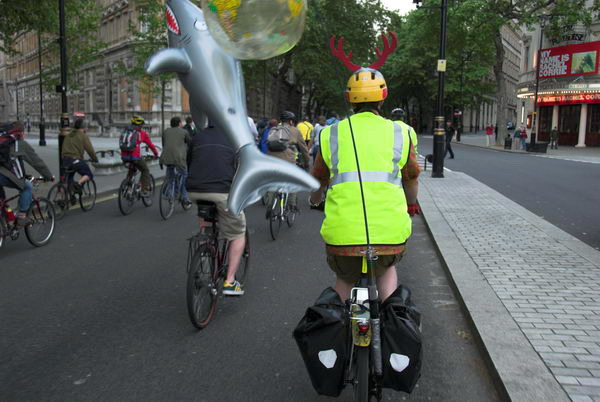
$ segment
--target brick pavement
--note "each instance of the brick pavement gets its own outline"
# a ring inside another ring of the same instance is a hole
[[[600,253],[571,238],[563,241],[570,236],[545,222],[510,200],[465,174],[446,171],[444,179],[433,179],[424,174],[421,180],[422,188],[430,194],[433,202],[467,253],[539,356],[571,399],[575,401],[600,401]]]

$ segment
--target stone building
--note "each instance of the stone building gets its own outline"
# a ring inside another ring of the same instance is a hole
[[[547,38],[539,24],[534,30],[523,33],[523,59],[518,90],[519,102],[519,122],[532,128],[536,78],[539,58],[539,71],[537,140],[548,141],[550,131],[554,126],[559,130],[559,145],[583,147],[588,146],[600,146],[600,77],[598,69],[600,52],[600,42],[597,37],[600,33],[600,21],[596,21],[588,28],[581,26],[573,26],[566,29],[559,38]],[[540,38],[542,42],[540,49]]]
[[[138,82],[126,76],[118,67],[121,63],[130,67],[134,61],[131,50],[132,40],[128,27],[131,22],[136,22],[137,11],[133,0],[96,0],[103,10],[99,39],[108,44],[94,61],[68,74],[75,74],[78,85],[76,89],[68,88],[68,110],[71,115],[75,112],[85,112],[89,118],[91,135],[115,135],[126,125],[133,114],[141,115],[145,118],[152,134],[158,134],[161,126],[161,97],[148,96],[141,91]],[[38,39],[36,33],[26,33],[17,39],[14,45],[18,53],[17,57],[0,54],[0,120],[5,121],[17,119],[28,120],[35,129],[40,121],[40,109],[38,51]],[[248,114],[256,119],[268,116],[276,116],[283,109],[299,109],[301,93],[285,80],[276,80],[269,76],[262,85],[256,85],[256,89],[250,88],[247,92]],[[189,97],[177,78],[167,82],[164,92],[166,123],[174,115],[185,116],[189,114]],[[47,91],[44,87],[43,100],[44,114],[47,130],[58,130],[61,103],[59,94]],[[43,68],[54,62],[42,54]]]

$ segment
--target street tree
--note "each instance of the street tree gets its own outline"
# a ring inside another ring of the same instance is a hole
[[[528,29],[539,23],[540,19],[550,15],[554,16],[549,34],[557,35],[563,27],[578,24],[590,25],[593,19],[593,15],[598,13],[600,6],[600,0],[514,0],[510,1],[502,0],[462,0],[463,6],[471,10],[476,25],[480,27],[482,36],[487,36],[494,45],[495,53],[493,69],[496,83],[497,115],[496,124],[498,128],[498,143],[502,142],[506,134],[507,112],[507,105],[508,97],[506,79],[503,68],[505,57],[505,50],[501,32],[502,26],[524,27]]]
[[[132,37],[131,47],[133,55],[133,61],[129,66],[121,63],[119,70],[129,78],[137,83],[142,94],[153,97],[160,96],[161,120],[161,126],[163,133],[165,129],[165,120],[164,116],[166,84],[176,76],[172,73],[166,73],[155,76],[148,75],[145,71],[144,66],[147,59],[160,49],[168,47],[168,38],[165,20],[165,8],[163,0],[134,0],[138,18],[129,21],[129,31]]]

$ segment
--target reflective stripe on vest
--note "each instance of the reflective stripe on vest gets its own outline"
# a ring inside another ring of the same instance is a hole
[[[401,180],[398,176],[400,169],[399,163],[402,157],[403,145],[403,138],[402,127],[398,124],[394,124],[394,144],[393,169],[391,173],[387,171],[363,171],[360,176],[363,182],[387,182],[396,185],[401,185]],[[331,169],[332,177],[330,183],[331,187],[341,183],[359,181],[358,171],[347,172],[339,173],[338,166],[339,161],[338,132],[338,122],[331,129],[330,139],[331,157]]]

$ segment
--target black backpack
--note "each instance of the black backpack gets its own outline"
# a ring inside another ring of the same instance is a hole
[[[139,141],[140,134],[138,130],[131,126],[129,126],[125,131],[120,134],[119,141],[119,146],[121,151],[130,152],[135,150]]]

